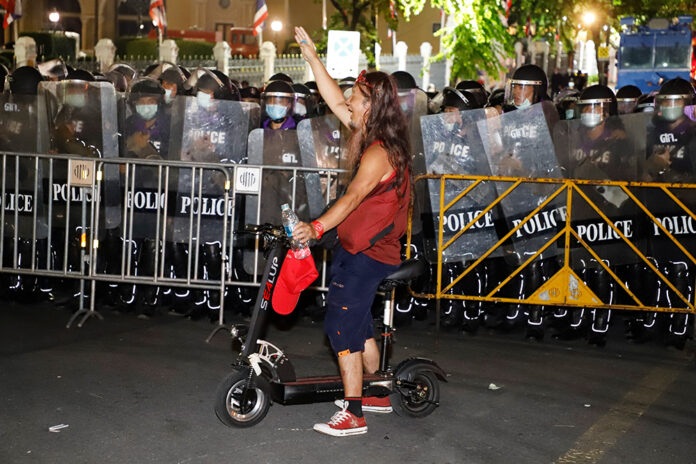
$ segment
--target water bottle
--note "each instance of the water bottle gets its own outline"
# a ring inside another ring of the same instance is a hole
[[[283,204],[281,207],[282,223],[285,229],[287,236],[292,239],[291,241],[293,254],[296,259],[303,259],[310,255],[311,253],[308,247],[299,243],[300,242],[292,238],[293,229],[300,222],[294,211],[290,208],[289,204]]]

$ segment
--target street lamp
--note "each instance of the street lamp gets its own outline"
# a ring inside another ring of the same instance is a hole
[[[50,22],[52,23],[52,28],[54,33],[55,33],[57,29],[57,25],[60,20],[60,15],[55,8],[53,11],[49,13],[48,17]]]
[[[275,44],[277,49],[278,46],[277,41],[277,33],[281,31],[283,27],[283,23],[279,20],[275,20],[273,21],[272,21],[270,26],[272,31],[273,31],[273,36]]]
[[[596,15],[593,11],[588,11],[583,14],[582,20],[585,26],[589,28],[589,27],[593,25],[596,19]]]

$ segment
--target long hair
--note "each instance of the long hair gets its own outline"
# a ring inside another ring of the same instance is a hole
[[[397,194],[400,198],[404,194],[402,187],[407,179],[411,172],[411,154],[407,120],[401,108],[395,81],[390,75],[382,72],[372,72],[364,74],[364,81],[360,78],[356,83],[369,102],[369,110],[366,114],[364,129],[354,128],[349,143],[349,154],[356,172],[360,164],[360,159],[369,146],[376,142],[381,142],[383,147],[387,151],[389,161],[396,171],[395,182]]]

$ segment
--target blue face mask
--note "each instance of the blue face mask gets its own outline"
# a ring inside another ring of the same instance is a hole
[[[81,108],[85,106],[86,102],[86,95],[79,93],[72,93],[65,96],[65,103],[70,106],[77,108]]]
[[[402,110],[404,113],[408,113],[409,111],[409,104],[405,102],[402,102],[400,105]]]
[[[211,95],[201,91],[199,91],[196,96],[198,105],[203,108],[206,109],[210,108],[212,104],[212,97]]]
[[[530,105],[531,107],[531,103],[529,99],[525,98],[525,100],[520,104],[519,105],[515,104],[516,108],[519,109],[524,109],[529,107]]]
[[[140,105],[136,105],[136,111],[143,119],[148,121],[152,119],[157,115],[158,105],[154,104],[142,104]]]
[[[566,120],[570,120],[574,118],[574,110],[572,109],[567,109],[565,112],[565,118]]]
[[[168,104],[172,102],[174,98],[174,97],[172,94],[172,89],[165,89],[164,101]]]
[[[661,115],[663,119],[669,122],[673,122],[679,119],[684,113],[684,107],[680,105],[669,107],[662,107],[660,111],[661,111]]]
[[[301,103],[296,103],[294,109],[294,114],[298,115],[299,116],[305,116],[307,113],[307,109],[305,105]]]
[[[285,118],[287,111],[287,107],[283,105],[268,104],[270,105],[266,105],[265,110],[268,116],[273,120],[279,120]]]
[[[581,123],[585,126],[590,128],[595,127],[602,122],[602,114],[598,113],[581,113],[580,118],[581,116]]]

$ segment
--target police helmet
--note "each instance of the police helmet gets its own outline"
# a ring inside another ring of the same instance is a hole
[[[126,92],[128,88],[128,82],[125,76],[119,72],[115,71],[108,71],[104,76],[107,81],[112,83],[117,92]]]
[[[129,104],[133,104],[139,97],[144,95],[157,97],[160,101],[165,93],[165,91],[159,81],[149,77],[143,77],[133,80],[130,84],[128,90],[127,100]]]
[[[81,69],[76,69],[70,72],[69,72],[66,78],[68,80],[76,80],[88,82],[94,82],[95,80],[93,74],[88,71]]]
[[[124,63],[117,63],[112,65],[109,69],[109,71],[115,71],[120,73],[124,75],[129,83],[137,77],[138,73],[130,66]]]
[[[522,66],[515,71],[507,83],[505,103],[506,102],[507,109],[523,108],[547,99],[547,95],[548,83],[546,73],[539,67],[532,64]]]
[[[594,127],[598,125],[602,122],[609,116],[617,115],[618,113],[616,97],[613,92],[609,87],[602,85],[593,85],[583,90],[575,103],[577,114],[575,117],[580,119],[582,124],[588,127]]]
[[[634,112],[638,113],[645,112],[654,112],[654,101],[656,92],[650,92],[650,93],[642,95],[637,101],[636,107]]]
[[[8,78],[10,90],[12,94],[31,95],[36,95],[37,93],[39,83],[44,79],[41,74],[36,68],[28,66],[23,66],[16,69]]]
[[[356,79],[353,77],[347,77],[340,80],[339,80],[338,84],[342,91],[344,91],[351,88],[355,85]]]
[[[442,111],[449,107],[457,108],[460,111],[475,109],[483,107],[479,103],[475,95],[465,90],[461,91],[451,87],[445,87],[443,90]]]
[[[288,84],[293,84],[293,79],[289,76],[287,74],[281,73],[277,73],[270,77],[269,82],[276,81],[284,81],[290,83]]]
[[[185,93],[185,85],[187,78],[182,72],[179,67],[173,66],[162,71],[158,78],[160,83],[166,83],[176,85],[177,89],[177,94],[182,95]]]
[[[229,100],[236,101],[240,101],[241,99],[239,91],[238,84],[233,83],[231,79],[227,75],[221,71],[215,69],[211,71],[222,83],[228,90],[228,92],[224,92],[225,95],[221,96],[219,99]]]
[[[407,90],[418,88],[417,84],[413,76],[409,72],[399,70],[392,73],[391,75],[394,79],[397,85],[397,89],[400,91]]]
[[[8,76],[9,72],[8,70],[4,65],[0,64],[0,92],[4,92],[5,82]]]
[[[240,97],[242,100],[247,99],[253,99],[259,101],[260,101],[261,95],[261,94],[258,88],[250,86],[251,87],[247,87],[240,89]]]
[[[303,116],[312,115],[314,111],[314,98],[310,90],[305,84],[296,83],[292,85],[295,95],[295,102],[293,111],[296,116]]]
[[[305,85],[310,91],[313,95],[319,95],[319,92],[318,87],[315,81],[307,81],[305,84]]]
[[[178,67],[180,71],[184,76],[187,81],[191,76],[191,73],[186,67],[179,65]]]
[[[292,114],[296,98],[294,89],[290,83],[282,81],[272,81],[266,86],[262,95],[264,110],[267,115],[274,121],[281,121]],[[283,111],[279,108],[284,105],[287,109]]]
[[[617,90],[616,96],[619,114],[628,114],[634,112],[638,99],[642,96],[642,91],[637,86],[631,85],[626,85]]]
[[[40,71],[43,76],[49,79],[61,80],[65,79],[68,74],[68,70],[63,60],[58,58],[37,65],[38,70]]]
[[[503,106],[505,97],[505,89],[501,88],[496,89],[489,95],[487,105],[485,106],[490,107]]]
[[[152,63],[146,67],[143,73],[144,76],[148,76],[159,67],[159,64],[157,63]]]
[[[684,107],[693,104],[696,96],[693,86],[687,81],[679,77],[670,80],[664,83],[655,97],[655,109],[657,116],[667,121],[671,122],[675,121],[684,116]]]
[[[567,120],[574,119],[576,115],[576,103],[581,93],[577,89],[571,88],[567,88],[560,91],[554,98],[555,104],[561,120]]]
[[[465,80],[458,83],[455,88],[461,91],[463,90],[468,92],[475,96],[479,104],[483,107],[486,103],[489,95],[482,84],[477,81],[473,80]]]
[[[227,100],[231,99],[231,92],[229,86],[225,85],[216,75],[209,71],[205,70],[199,76],[196,80],[194,86],[193,93],[196,94],[200,91],[212,92],[214,99],[221,100]]]

